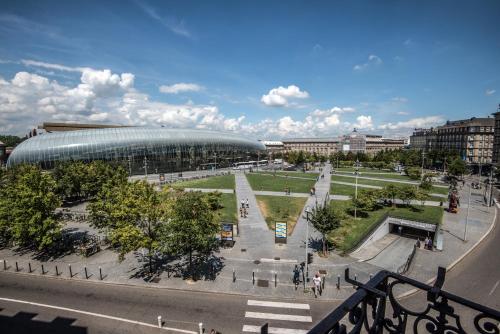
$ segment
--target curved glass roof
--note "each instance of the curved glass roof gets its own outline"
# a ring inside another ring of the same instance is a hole
[[[11,166],[21,163],[34,163],[64,160],[90,160],[126,157],[132,155],[160,154],[165,150],[177,149],[186,150],[190,147],[201,147],[216,151],[220,150],[257,151],[265,151],[265,146],[256,140],[249,139],[235,134],[223,132],[205,130],[154,128],[127,127],[123,128],[111,128],[82,130],[42,134],[24,141],[14,149],[9,158],[7,165]]]

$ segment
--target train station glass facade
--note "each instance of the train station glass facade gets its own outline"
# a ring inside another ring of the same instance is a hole
[[[23,163],[39,164],[42,168],[47,169],[53,168],[58,161],[87,161],[100,160],[121,162],[131,174],[144,173],[145,166],[149,172],[165,173],[212,168],[217,164],[217,168],[231,167],[234,163],[254,159],[260,154],[265,152],[265,146],[256,140],[230,133],[204,130],[153,128],[125,127],[118,128],[94,129],[41,134],[25,141],[16,147],[10,156],[7,163],[8,167]]]

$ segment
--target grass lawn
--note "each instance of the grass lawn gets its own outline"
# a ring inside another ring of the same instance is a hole
[[[237,224],[237,210],[236,197],[234,194],[230,194],[222,193],[221,199],[221,203],[223,207],[217,211],[220,217],[221,222]]]
[[[333,205],[346,211],[346,217],[339,228],[329,234],[329,238],[343,253],[348,252],[358,245],[358,244],[383,217],[386,213],[393,217],[419,221],[432,224],[441,224],[443,213],[443,207],[412,206],[408,207],[400,205],[396,207],[383,207],[375,211],[369,212],[364,216],[355,220],[353,216],[349,213],[347,209],[350,205],[350,201],[333,201]]]
[[[172,184],[172,187],[177,188],[192,188],[215,189],[235,189],[235,178],[233,174],[229,174],[231,175],[215,176],[209,177],[201,179],[190,180],[186,181],[182,181]]]
[[[383,187],[390,183],[398,185],[408,184],[406,183],[391,182],[391,180],[374,180],[358,178],[358,184],[378,186]],[[349,177],[337,175],[332,175],[331,181],[336,181],[352,183],[354,187],[356,180],[354,177]],[[433,186],[429,192],[430,193],[434,193],[448,195],[448,189],[446,188]]]
[[[361,171],[359,176],[374,177],[372,178],[391,179],[397,180],[408,181],[419,182],[419,180],[413,180],[411,179],[407,176],[403,174],[403,175],[392,173],[380,172],[382,173],[374,172],[369,172]],[[351,172],[340,172],[333,174],[334,175],[353,175],[353,173]]]
[[[260,191],[260,190],[269,191],[273,191],[284,192],[285,187],[289,187],[291,192],[308,193],[315,183],[315,179],[298,179],[282,177],[278,177],[270,175],[266,175],[255,173],[246,174],[247,179],[249,182],[253,190]]]
[[[272,230],[274,230],[275,221],[288,221],[288,235],[291,235],[300,214],[306,202],[307,198],[301,198],[285,196],[264,196],[258,195],[256,198],[260,209],[264,217],[268,226]]]
[[[365,173],[371,172],[374,173],[381,173],[396,174],[396,172],[387,170],[382,170],[369,168],[361,167],[359,169],[360,172]],[[336,168],[334,163],[333,165],[332,163],[332,169],[337,171],[348,172],[353,172],[357,169],[353,167],[344,167]]]
[[[307,178],[313,179],[315,180],[319,175],[319,173],[307,173],[295,171],[275,171],[277,172],[271,171],[259,171],[253,173],[262,174],[272,174],[276,173],[277,176],[286,176]]]

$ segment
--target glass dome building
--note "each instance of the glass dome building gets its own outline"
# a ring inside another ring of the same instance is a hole
[[[131,173],[138,173],[143,172],[146,164],[148,169],[160,173],[212,168],[215,164],[219,168],[229,167],[237,162],[252,159],[265,152],[265,146],[257,140],[252,140],[236,134],[205,130],[129,127],[123,127],[47,133],[32,137],[16,147],[11,154],[7,162],[7,168],[22,163],[38,164],[45,169],[50,169],[59,161],[86,161],[101,160],[122,162]]]

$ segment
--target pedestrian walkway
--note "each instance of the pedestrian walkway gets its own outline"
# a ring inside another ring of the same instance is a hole
[[[394,272],[397,272],[398,268],[405,264],[409,255],[412,253],[416,240],[414,239],[403,237],[398,237],[397,239],[384,249],[377,255],[372,259],[366,262],[384,269]]]
[[[413,181],[408,181],[395,179],[383,178],[372,177],[364,176],[359,176],[358,174],[357,178],[363,180],[363,179],[370,180],[386,182],[391,183],[399,183],[406,184],[419,185],[420,183],[421,182]],[[343,177],[356,178],[356,175],[342,174],[335,174]],[[447,187],[449,186],[445,185],[434,184],[435,187],[445,188],[449,188]]]
[[[212,192],[217,192],[230,194],[234,193],[234,190],[232,189],[224,189],[206,188],[184,188],[185,191],[198,191],[207,193]]]
[[[249,299],[247,303],[245,314],[245,323],[242,329],[242,333],[261,333],[261,329],[264,324],[268,323],[268,329],[267,333],[274,334],[306,334],[310,328],[313,320],[310,311],[310,305],[303,303],[297,303],[257,300]]]
[[[315,195],[309,197],[299,218],[292,234],[287,241],[290,248],[296,249],[301,248],[304,252],[304,259],[305,257],[305,249],[304,251],[308,223],[305,210],[308,206],[312,210],[317,205],[322,205],[325,199],[329,196],[331,177],[330,172],[331,166],[328,162],[323,169],[322,174],[324,177],[320,176],[315,185],[316,192]],[[322,238],[321,234],[315,230],[312,226],[309,226],[309,235],[308,244],[311,239],[317,240]]]

